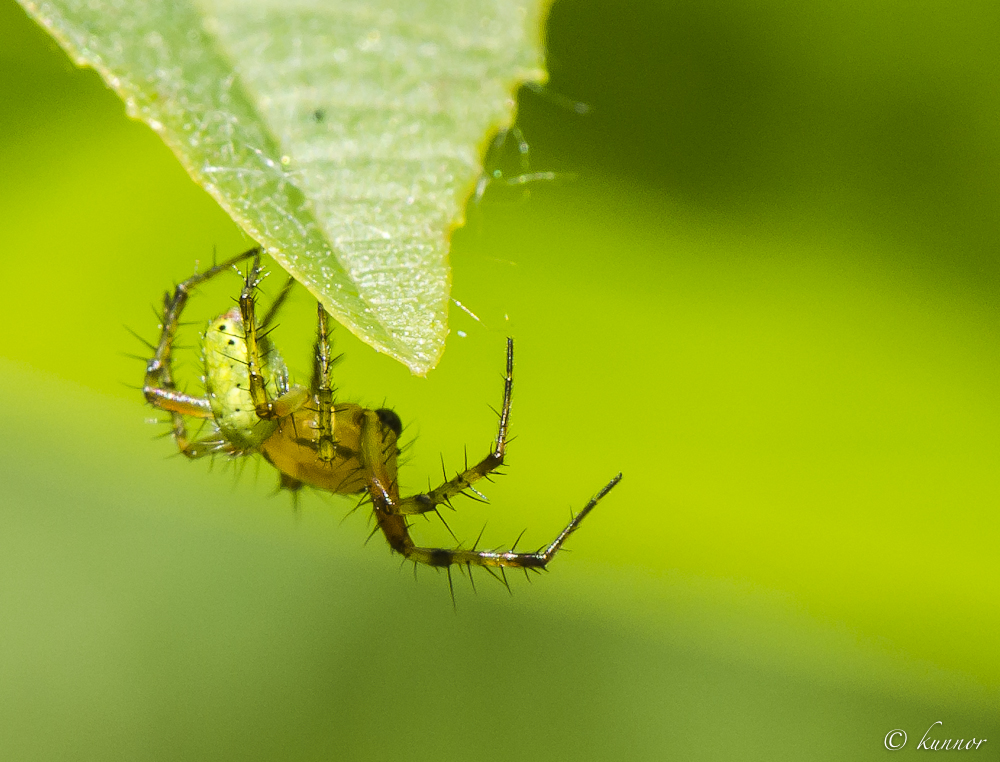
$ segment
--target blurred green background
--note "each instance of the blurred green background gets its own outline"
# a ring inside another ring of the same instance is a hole
[[[0,759],[461,760],[512,754],[551,760],[867,759],[909,753],[935,720],[942,738],[988,737],[976,758],[998,759],[1000,591],[1000,257],[1000,7],[995,3],[557,2],[550,21],[551,89],[592,107],[581,116],[525,90],[519,119],[532,146],[532,168],[562,173],[526,194],[494,184],[454,239],[454,293],[482,322],[455,309],[444,362],[424,381],[339,330],[341,396],[398,411],[408,429],[403,486],[417,491],[448,466],[488,448],[500,395],[504,336],[516,337],[517,363],[509,476],[489,487],[490,507],[460,500],[448,521],[460,536],[507,544],[526,526],[528,544],[543,544],[618,469],[626,477],[535,584],[513,577],[514,596],[480,574],[477,593],[460,577],[453,612],[444,575],[400,567],[346,500],[308,494],[296,516],[268,466],[189,463],[179,457],[139,395],[144,349],[122,326],[154,338],[153,303],[196,265],[250,244],[144,126],[130,121],[93,72],[77,70],[11,0],[0,0],[0,220],[4,234],[0,324]],[[277,335],[293,370],[306,375],[313,322],[309,300],[299,292]],[[203,290],[191,311],[200,322],[229,305],[236,277]],[[906,749],[889,753],[882,739],[895,727],[910,734]],[[446,543],[442,529],[427,523],[421,539]],[[199,372],[194,348],[183,366],[192,382]]]

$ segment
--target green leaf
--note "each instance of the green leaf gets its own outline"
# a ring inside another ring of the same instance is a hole
[[[434,367],[444,349],[449,291],[448,240],[450,229],[461,223],[464,202],[481,171],[479,149],[489,129],[508,123],[512,109],[511,88],[518,80],[541,79],[540,0],[512,4],[501,0],[377,0],[328,2],[324,0],[192,1],[53,0],[49,2],[21,2],[79,64],[94,67],[127,104],[128,114],[149,124],[173,150],[189,173],[347,328],[380,351],[390,353],[420,375]]]

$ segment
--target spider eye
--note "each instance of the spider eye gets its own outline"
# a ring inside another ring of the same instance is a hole
[[[390,428],[395,434],[397,438],[401,435],[402,425],[400,418],[393,410],[383,408],[375,411],[375,412],[383,426]]]

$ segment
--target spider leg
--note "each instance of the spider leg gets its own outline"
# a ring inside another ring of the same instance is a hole
[[[334,389],[332,382],[332,366],[336,359],[331,357],[331,346],[328,315],[322,304],[318,302],[317,307],[318,318],[311,386],[311,395],[316,404],[318,437],[317,450],[318,458],[325,463],[332,462],[336,454],[336,441],[334,437],[335,422]]]
[[[145,388],[146,399],[156,407],[171,413],[172,435],[180,452],[188,458],[195,459],[230,451],[223,440],[216,436],[192,441],[188,434],[185,416],[201,419],[209,419],[213,417],[208,400],[191,396],[167,389],[155,389]]]
[[[489,454],[469,469],[468,464],[464,470],[435,489],[399,500],[394,507],[395,511],[402,514],[418,514],[436,510],[438,506],[449,503],[451,498],[464,492],[472,487],[473,483],[497,471],[503,464],[506,451],[510,417],[512,392],[513,352],[513,339],[507,338],[506,370],[504,380],[504,396],[500,413],[497,437]]]
[[[590,500],[579,513],[574,516],[553,541],[534,552],[528,553],[496,550],[490,551],[417,547],[410,540],[407,548],[408,532],[401,544],[404,549],[400,551],[393,543],[393,539],[399,532],[398,526],[388,526],[389,520],[404,521],[404,517],[387,514],[385,522],[376,510],[379,525],[395,550],[404,554],[407,559],[433,566],[450,566],[456,564],[468,566],[533,569],[544,569],[561,548],[566,540],[580,525],[585,518],[622,478],[620,472]]]
[[[252,251],[253,263],[247,274],[243,290],[239,299],[239,305],[244,331],[247,351],[248,389],[258,417],[263,420],[271,420],[287,416],[299,409],[306,403],[307,392],[299,386],[285,391],[277,398],[271,399],[266,388],[266,380],[263,374],[263,354],[261,350],[261,341],[266,334],[260,332],[256,319],[256,294],[261,278],[260,249]],[[288,285],[278,297],[278,307],[287,295]],[[265,321],[272,318],[277,309],[273,307]]]
[[[194,288],[204,282],[229,269],[235,264],[254,255],[259,255],[259,248],[253,248],[212,267],[204,272],[192,276],[176,286],[173,293],[164,294],[160,336],[153,355],[147,363],[143,392],[148,403],[171,414],[173,426],[173,435],[181,452],[192,459],[219,452],[218,439],[191,441],[188,435],[184,416],[205,419],[213,418],[209,400],[177,391],[172,372],[171,355],[181,315]]]
[[[292,276],[289,276],[281,290],[272,302],[264,318],[261,322],[261,328],[267,328],[274,321],[279,313],[296,281]]]
[[[361,421],[360,455],[366,471],[367,489],[372,501],[375,519],[391,548],[409,560],[437,567],[449,567],[453,565],[539,569],[545,568],[565,542],[598,503],[621,479],[620,473],[596,494],[580,512],[576,514],[553,541],[536,551],[529,553],[496,550],[486,551],[424,547],[417,546],[410,537],[407,517],[401,508],[404,501],[399,499],[397,482],[390,472],[394,439],[388,436],[376,411],[366,410]],[[508,341],[508,370],[505,386],[505,404],[501,414],[500,432],[494,452],[480,464],[464,473],[474,472],[484,463],[492,463],[490,457],[499,457],[501,463],[509,416],[512,349]]]

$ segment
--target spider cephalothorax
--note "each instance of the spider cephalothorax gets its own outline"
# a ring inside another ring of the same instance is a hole
[[[267,328],[287,294],[291,280],[261,322],[257,323],[255,298],[261,274],[259,249],[252,249],[187,280],[165,295],[159,342],[147,366],[143,390],[148,403],[171,414],[174,438],[181,452],[192,459],[218,454],[234,457],[259,453],[279,471],[281,487],[293,490],[308,486],[340,494],[368,494],[376,523],[392,549],[412,561],[438,567],[469,566],[543,569],[583,519],[621,478],[620,473],[586,505],[551,543],[535,552],[418,547],[411,538],[407,516],[432,512],[498,469],[504,462],[511,407],[513,344],[508,338],[504,392],[497,438],[489,455],[432,491],[405,497],[399,495],[397,476],[398,438],[402,429],[399,417],[389,409],[370,410],[354,403],[335,402],[331,374],[333,364],[327,313],[320,304],[310,387],[292,384],[280,354],[269,340]],[[205,397],[197,397],[177,391],[172,372],[171,353],[181,314],[194,287],[248,258],[252,261],[237,306],[210,321],[204,336]],[[188,438],[187,421],[190,417],[210,422],[213,433],[198,439]]]

